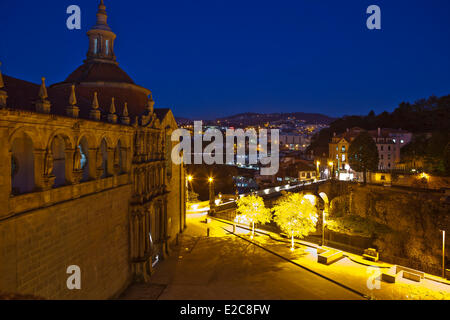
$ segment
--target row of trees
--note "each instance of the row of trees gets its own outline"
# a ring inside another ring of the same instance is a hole
[[[254,235],[254,230],[255,224],[265,224],[269,222],[273,219],[283,232],[287,234],[291,239],[291,248],[293,251],[294,245],[294,237],[302,238],[315,231],[317,220],[318,222],[318,211],[315,205],[315,196],[306,196],[300,193],[289,193],[283,195],[272,209],[266,208],[263,199],[256,195],[250,195],[242,198],[237,201],[238,208],[237,209],[238,214],[236,218],[238,222],[248,223],[252,225],[252,238]]]

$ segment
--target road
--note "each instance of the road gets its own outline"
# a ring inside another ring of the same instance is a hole
[[[180,238],[180,245],[174,249],[170,257],[159,263],[149,284],[134,284],[126,290],[120,299],[178,299],[187,300],[196,299],[200,300],[225,299],[237,300],[258,299],[285,299],[289,300],[312,299],[362,299],[360,296],[314,274],[300,268],[248,242],[226,232],[216,224],[207,225],[211,228],[210,237],[206,237],[207,224],[203,223],[204,217],[197,215],[189,215],[188,222],[188,227]]]

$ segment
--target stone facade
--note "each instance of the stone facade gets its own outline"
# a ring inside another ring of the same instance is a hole
[[[0,292],[26,294],[53,299],[103,299],[117,296],[131,281],[148,281],[157,262],[170,254],[170,248],[186,226],[185,213],[185,173],[182,165],[174,165],[169,157],[172,147],[171,134],[177,127],[173,114],[169,109],[155,109],[150,90],[135,85],[117,65],[113,49],[114,34],[106,26],[106,8],[101,0],[95,28],[89,31],[90,45],[87,59],[82,67],[89,79],[78,78],[72,83],[66,81],[47,88],[43,78],[40,86],[9,77],[0,76]],[[67,266],[76,265],[81,268],[81,290],[67,289]],[[112,81],[94,79],[99,75],[105,76],[106,69]],[[101,39],[98,50],[92,47],[98,35]],[[33,98],[34,103],[21,104]],[[69,78],[78,76],[76,70]],[[24,98],[30,91],[33,96]],[[96,75],[92,70],[100,70]]]

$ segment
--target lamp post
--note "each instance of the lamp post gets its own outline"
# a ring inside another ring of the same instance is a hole
[[[208,178],[209,186],[209,196],[210,212],[215,206],[215,198],[214,183],[214,179],[211,177]]]
[[[332,178],[334,175],[334,163],[331,161],[328,162],[329,169],[330,175],[329,173],[329,178]]]
[[[324,235],[325,231],[325,209],[323,210],[322,219],[322,246],[326,245],[325,244],[325,239]]]
[[[186,175],[186,202],[189,202],[190,198],[189,200],[189,183],[193,180],[193,176],[192,175],[188,175],[187,177]]]
[[[320,164],[320,161],[317,161],[316,164],[316,172],[317,170],[316,175],[316,179],[319,180],[320,180],[320,172],[319,168]]]
[[[442,230],[442,277],[445,278],[445,230]]]

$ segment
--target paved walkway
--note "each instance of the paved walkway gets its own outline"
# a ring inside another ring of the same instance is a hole
[[[355,254],[344,252],[346,257],[330,265],[324,265],[317,262],[317,245],[301,241],[305,245],[296,244],[297,248],[293,253],[290,249],[291,245],[289,241],[280,237],[276,234],[268,232],[264,230],[252,239],[249,236],[249,230],[237,227],[236,230],[236,235],[255,243],[300,265],[338,282],[363,294],[372,299],[394,300],[405,299],[450,299],[450,282],[444,280],[433,275],[426,274],[426,278],[419,283],[406,279],[398,278],[397,283],[392,284],[381,281],[377,275],[393,266],[384,262],[372,262],[365,260],[360,256]],[[228,223],[222,223],[221,220],[215,220],[211,223],[220,225],[230,232],[233,232],[233,227]]]
[[[185,300],[196,299],[200,300],[217,299],[245,300],[250,299],[364,299],[359,293],[370,299],[450,299],[450,286],[445,284],[425,279],[420,284],[406,279],[400,279],[395,285],[375,280],[377,269],[369,266],[370,264],[385,268],[392,266],[385,263],[373,263],[363,260],[359,256],[346,253],[347,257],[327,266],[317,263],[317,252],[314,244],[298,245],[294,252],[289,251],[290,243],[273,240],[279,236],[265,232],[250,239],[249,230],[237,227],[234,235],[232,225],[213,219],[206,225],[204,214],[188,215],[188,228],[180,238],[180,245],[173,249],[172,255],[157,266],[149,284],[132,284],[120,299],[176,299]],[[210,237],[206,237],[208,227],[210,231]]]
[[[314,274],[300,268],[238,237],[227,232],[223,228],[223,224],[219,222],[203,223],[204,217],[189,217],[188,222],[188,227],[185,232],[180,238],[180,246],[175,248],[170,257],[160,263],[148,284],[136,284],[129,287],[120,299],[178,299],[189,300],[193,299],[206,300],[210,299],[227,300],[244,300],[255,299],[259,300],[274,299],[296,300],[301,299],[362,299],[360,296]],[[206,237],[206,228],[210,227],[210,237]]]

